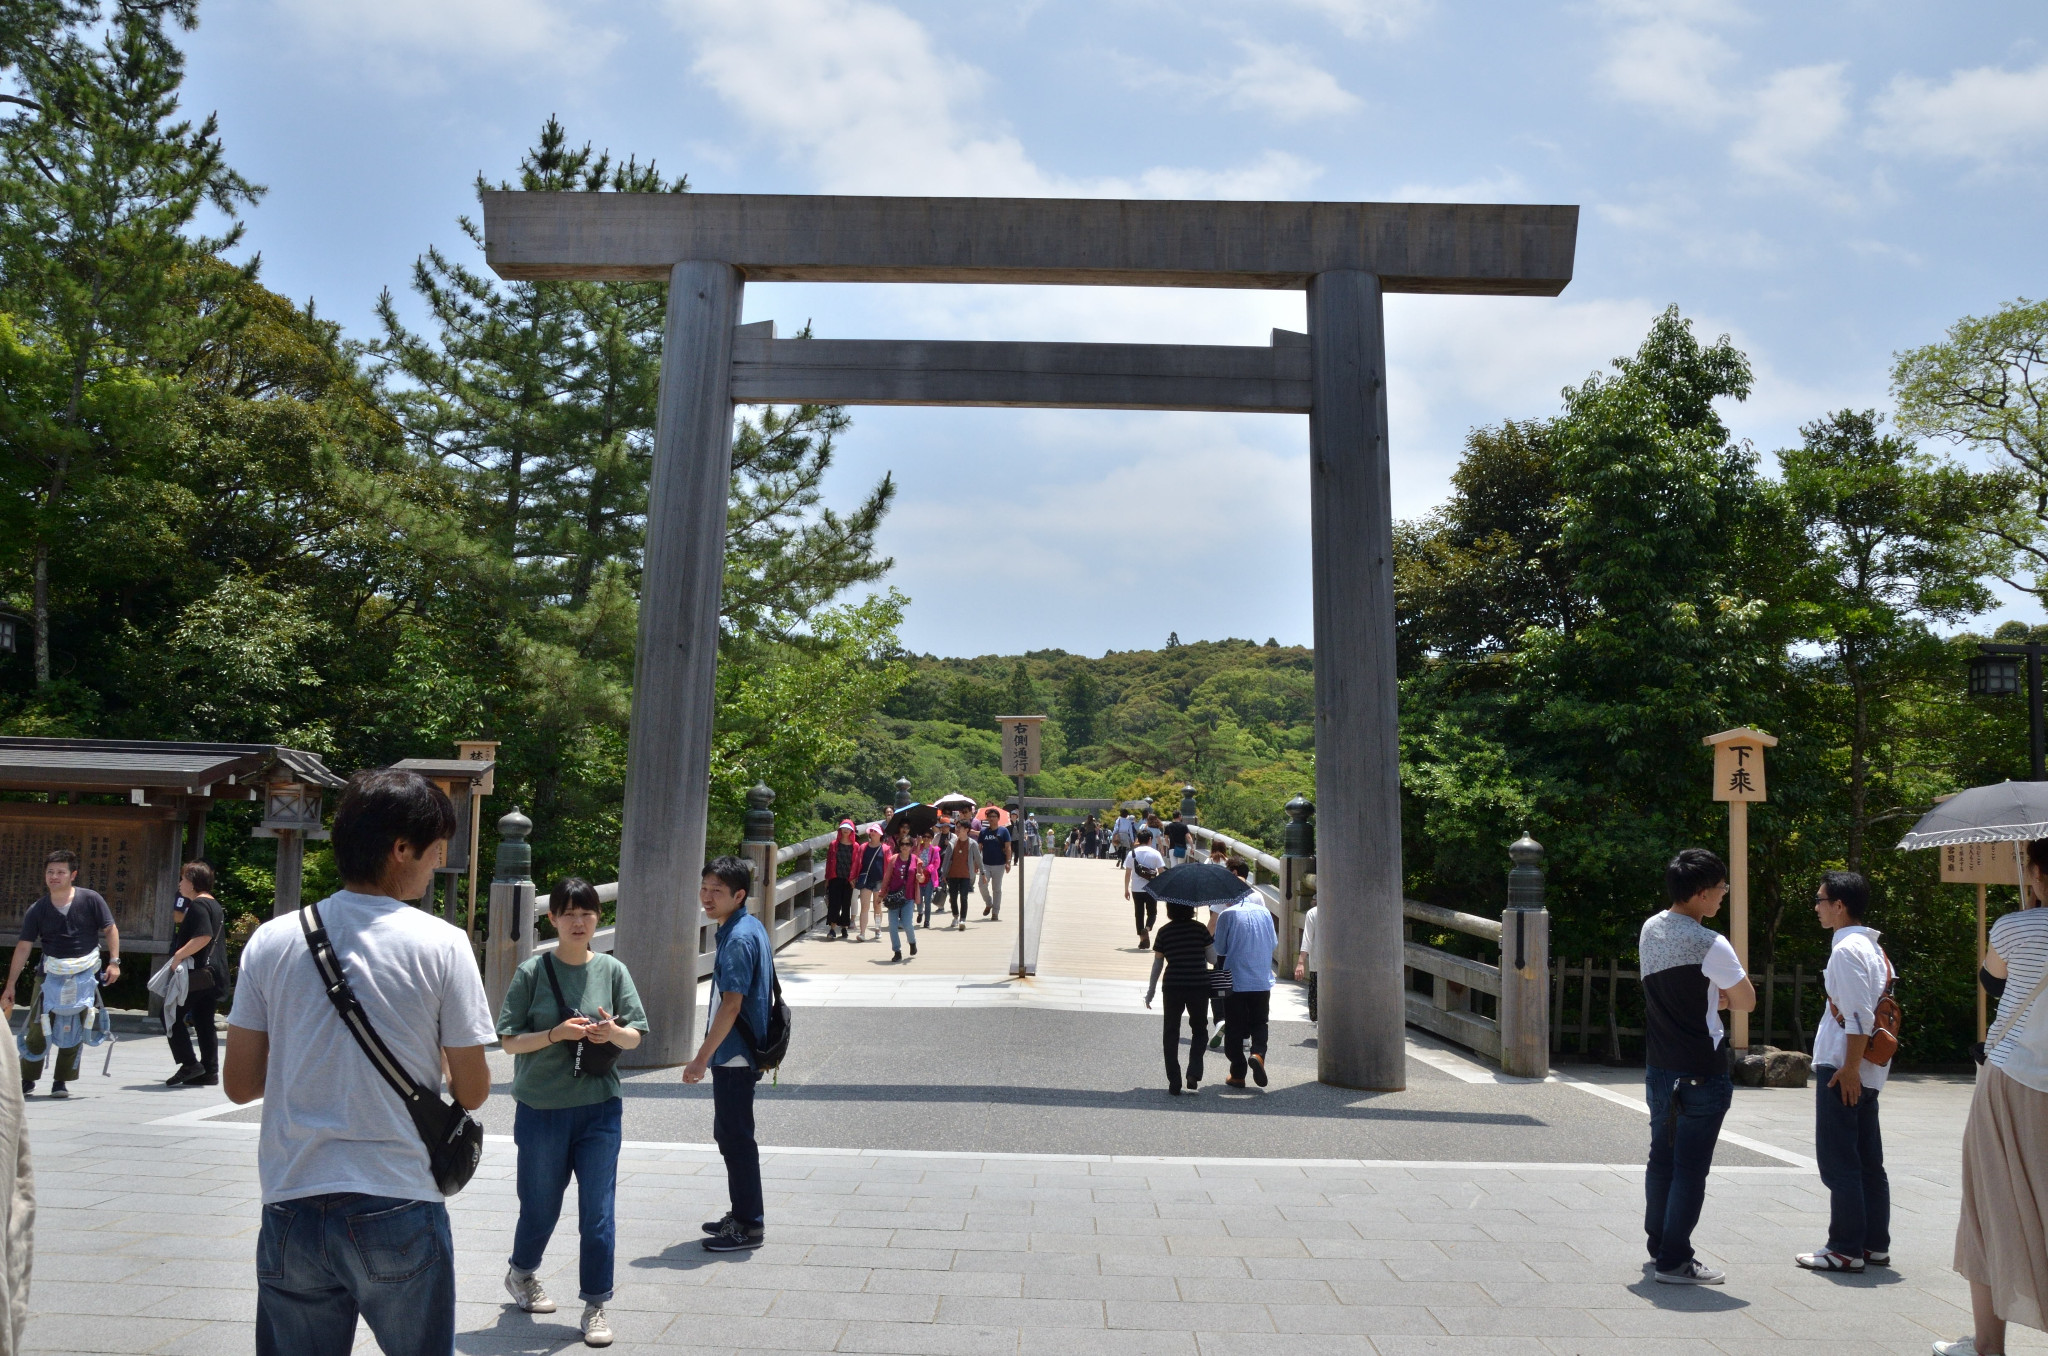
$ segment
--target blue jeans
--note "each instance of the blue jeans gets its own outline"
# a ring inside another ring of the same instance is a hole
[[[1836,1069],[1821,1065],[1814,1068],[1817,1098],[1815,1153],[1823,1183],[1830,1190],[1831,1204],[1827,1249],[1859,1258],[1867,1251],[1888,1252],[1890,1204],[1888,1177],[1884,1166],[1877,1091],[1865,1086],[1855,1107],[1843,1105],[1838,1090],[1827,1086]]]
[[[758,1145],[755,1138],[754,1097],[758,1074],[751,1066],[731,1065],[711,1068],[714,1100],[713,1134],[727,1170],[731,1210],[746,1224],[759,1226],[764,1223],[764,1207]]]
[[[892,949],[899,952],[902,948],[898,935],[899,923],[908,937],[909,944],[915,946],[915,931],[912,915],[913,906],[907,899],[904,903],[892,906],[888,909],[888,925]]]
[[[557,1221],[572,1171],[578,1186],[580,1250],[579,1259],[579,1297],[587,1303],[604,1303],[612,1298],[616,1228],[616,1177],[622,1138],[622,1099],[615,1097],[604,1102],[574,1108],[544,1109],[516,1103],[514,1137],[518,1152],[517,1189],[520,1208],[510,1265],[523,1273],[537,1270]]]
[[[1645,1228],[1648,1248],[1659,1271],[1677,1271],[1695,1258],[1690,1239],[1703,1207],[1707,1179],[1722,1122],[1732,1102],[1732,1079],[1726,1074],[1694,1077],[1650,1066],[1646,1071],[1646,1096],[1651,1118],[1651,1144],[1645,1179],[1646,1197]]]
[[[452,1238],[446,1204],[336,1192],[264,1205],[256,1261],[259,1290],[255,1343],[258,1356],[345,1356],[352,1350],[359,1313],[386,1356],[451,1356],[454,1347],[455,1297]]]

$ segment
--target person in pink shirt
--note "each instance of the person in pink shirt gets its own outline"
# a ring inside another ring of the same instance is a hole
[[[913,913],[920,872],[920,859],[905,827],[888,843],[884,860],[882,894],[893,952],[892,964],[904,960],[898,926],[907,934],[911,957],[917,954]]]

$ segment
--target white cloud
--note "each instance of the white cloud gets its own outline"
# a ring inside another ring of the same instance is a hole
[[[1277,3],[1318,12],[1348,37],[1374,35],[1389,38],[1400,37],[1419,22],[1432,6],[1432,0],[1253,0],[1253,8],[1272,9]]]
[[[855,193],[932,193],[998,196],[1296,196],[1316,177],[1316,167],[1283,152],[1269,152],[1249,165],[1226,169],[1158,167],[1132,177],[1074,178],[1042,170],[1014,134],[978,123],[973,114],[986,80],[980,69],[938,48],[925,28],[902,11],[878,0],[755,0],[744,8],[714,0],[669,0],[670,10],[701,42],[691,70],[786,158],[809,168],[823,191]]]
[[[351,0],[346,5],[327,0],[281,0],[280,9],[311,40],[323,48],[345,50],[397,82],[438,86],[445,66],[521,63],[557,72],[585,72],[596,65],[617,46],[619,34],[598,18],[604,11],[589,0]]]
[[[1694,18],[1714,17],[1697,8],[1677,5],[1649,8],[1633,4],[1608,4],[1608,11],[1630,20],[1611,34],[1601,76],[1612,94],[1624,101],[1651,108],[1689,126],[1709,127],[1721,121],[1731,108],[1731,99],[1719,86],[1719,79],[1737,62],[1734,50],[1718,36],[1700,27]]]
[[[1512,170],[1501,169],[1490,175],[1484,175],[1455,184],[1406,183],[1395,189],[1389,200],[1405,202],[1475,203],[1525,202],[1530,200],[1530,190],[1522,175]]]
[[[1288,122],[1342,114],[1360,107],[1360,100],[1342,87],[1330,73],[1317,66],[1307,53],[1296,47],[1283,47],[1246,40],[1239,42],[1247,59],[1224,78],[1222,85],[1231,107],[1268,112]]]
[[[1876,123],[1869,134],[1869,143],[1878,150],[1976,161],[1987,166],[2005,162],[2048,142],[2048,62],[2018,73],[1992,67],[1956,71],[1940,85],[1912,76],[1899,76],[1871,104]]]
[[[1748,101],[1753,111],[1749,128],[1729,149],[1735,163],[1759,179],[1816,187],[1826,182],[1811,168],[1815,158],[1838,138],[1848,122],[1848,86],[1841,63],[1784,69],[1775,73]]]

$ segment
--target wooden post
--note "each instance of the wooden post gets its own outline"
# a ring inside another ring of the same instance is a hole
[[[1981,882],[1976,885],[1976,926],[1977,958],[1981,971],[1988,949],[1987,916],[1987,885]],[[1975,982],[1973,976],[1977,1033],[1977,1040],[1982,1041],[1987,1033],[1987,1009],[1986,994],[1980,982]]]
[[[297,912],[302,904],[304,837],[298,830],[281,828],[275,831],[277,846],[273,901],[273,917],[282,917]]]
[[[651,1034],[620,1060],[628,1068],[664,1067],[685,1062],[695,1053],[695,997],[699,965],[700,911],[697,897],[704,858],[714,687],[734,415],[730,399],[732,336],[741,314],[742,282],[737,269],[722,263],[687,261],[670,269],[657,421],[648,503],[633,707],[630,726],[617,910],[617,953],[635,975]]]
[[[1525,834],[1507,849],[1514,864],[1508,874],[1508,907],[1501,916],[1502,938],[1500,957],[1501,988],[1497,1010],[1503,1073],[1540,1079],[1548,1074],[1551,1042],[1547,1029],[1550,1007],[1548,941],[1550,915],[1543,907],[1543,875],[1540,865],[1542,846]]]
[[[1031,972],[1027,951],[1026,922],[1025,856],[1021,833],[1026,777],[1017,775],[1018,812],[1012,818],[1012,850],[1017,869],[1015,884],[1015,903],[1018,925],[1017,978],[1027,977]]]
[[[1321,272],[1311,279],[1306,302],[1311,345],[1311,511],[1317,767],[1319,954],[1319,1079],[1354,1089],[1403,1090],[1407,1081],[1402,956],[1401,827],[1391,501],[1387,436],[1383,313],[1380,279],[1368,271]]]
[[[1765,750],[1778,744],[1776,737],[1748,727],[1739,727],[1704,737],[1702,743],[1714,749],[1713,799],[1729,804],[1728,937],[1745,973],[1750,969],[1748,939],[1748,803],[1766,801]],[[1750,1047],[1749,1013],[1730,1012],[1729,1045],[1740,1054]]]
[[[1731,801],[1729,805],[1729,865],[1730,879],[1729,902],[1729,938],[1738,959],[1746,972],[1748,967],[1748,844],[1747,801]],[[1731,1012],[1730,1043],[1737,1052],[1746,1052],[1750,1045],[1749,1016],[1748,1012]]]
[[[530,877],[531,849],[527,839],[534,825],[515,805],[498,823],[500,841],[495,857],[494,877],[489,887],[485,942],[484,977],[489,1006],[494,1014],[502,1003],[514,972],[532,949],[536,902],[536,889]]]

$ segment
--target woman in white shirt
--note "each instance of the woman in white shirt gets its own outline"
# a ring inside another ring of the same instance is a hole
[[[2023,909],[2000,918],[1991,930],[1984,970],[1988,988],[2004,983],[1997,1017],[1986,1039],[1986,1061],[1980,1069],[1963,1142],[1962,1203],[1953,1267],[1971,1283],[1973,1337],[1933,1344],[1937,1356],[1993,1356],[2004,1352],[2007,1321],[2038,1329],[2048,1326],[2048,1138],[2048,1002],[2041,995],[2048,982],[2048,876],[2048,840],[2037,840],[2026,847]]]

